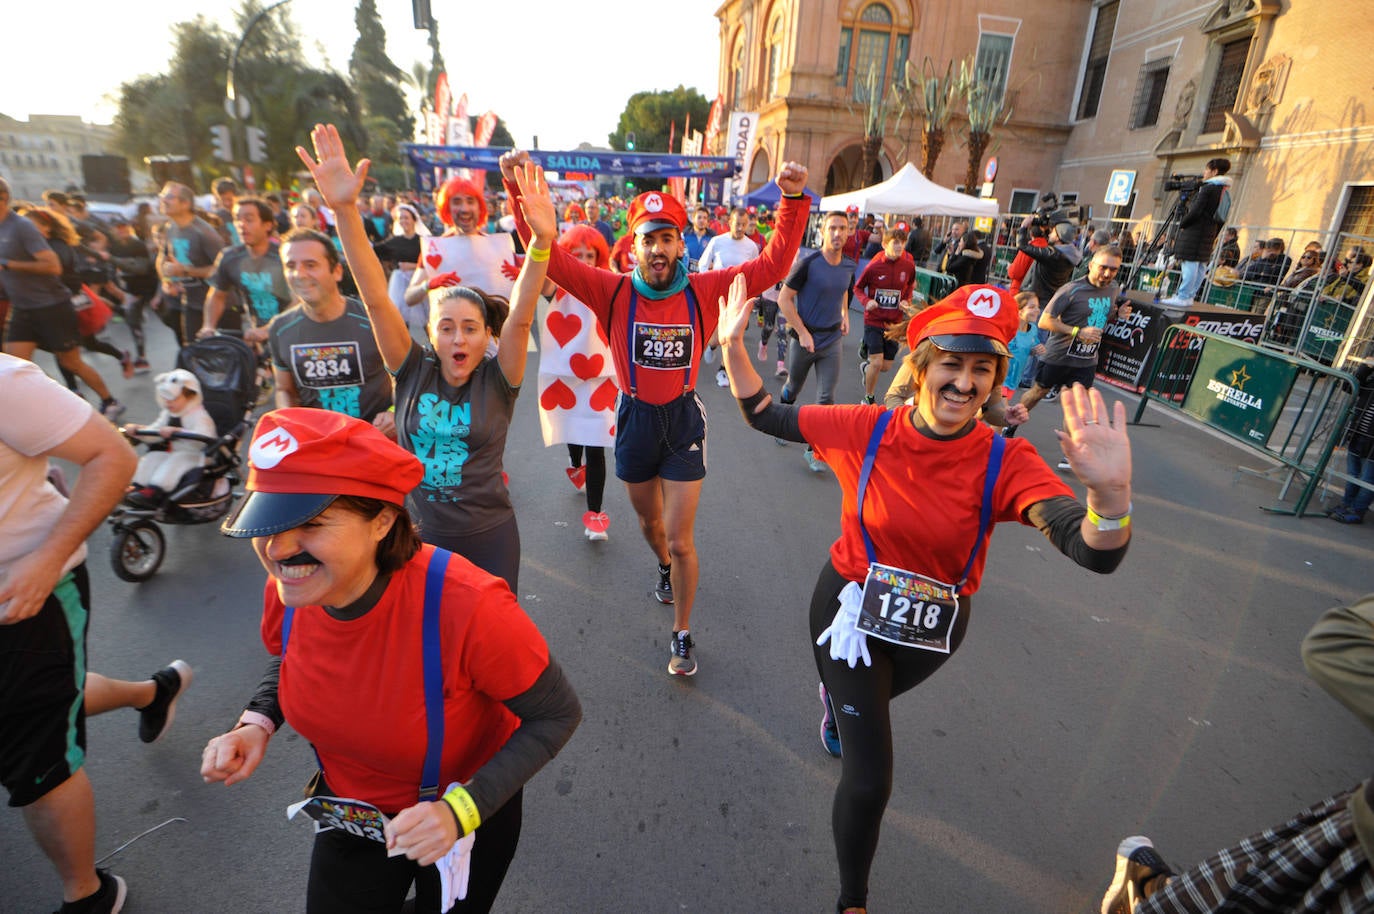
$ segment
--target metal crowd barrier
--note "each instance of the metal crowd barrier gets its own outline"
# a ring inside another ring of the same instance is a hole
[[[1233,439],[1278,464],[1268,469],[1237,467],[1237,473],[1281,480],[1278,504],[1262,508],[1272,513],[1303,516],[1315,493],[1345,427],[1358,387],[1352,375],[1300,356],[1277,352],[1207,331],[1174,324],[1168,327],[1149,371],[1132,424],[1138,426],[1148,404],[1152,402]],[[1302,485],[1295,504],[1284,503],[1295,480]]]

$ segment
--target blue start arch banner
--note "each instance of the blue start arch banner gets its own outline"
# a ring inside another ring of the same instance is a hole
[[[546,170],[561,173],[574,172],[636,178],[668,178],[673,177],[718,179],[735,177],[736,164],[732,157],[691,156],[676,154],[636,153],[613,151],[563,151],[529,150],[530,158]],[[473,147],[406,144],[405,149],[418,173],[438,168],[463,168],[499,171],[499,157],[509,149],[497,147]]]

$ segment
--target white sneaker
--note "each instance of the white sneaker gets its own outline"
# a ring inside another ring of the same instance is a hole
[[[1061,459],[1057,465],[1057,469],[1062,470],[1070,470],[1072,469],[1071,465],[1067,459]]]
[[[1161,299],[1159,303],[1168,306],[1178,308],[1184,308],[1191,307],[1194,303],[1190,300],[1185,300],[1177,296],[1173,296],[1165,299]]]
[[[609,517],[603,512],[593,512],[589,510],[584,513],[582,520],[584,527],[584,534],[589,541],[607,541],[608,537]]]
[[[713,364],[717,361],[718,353],[718,348],[713,346],[708,346],[702,354],[702,362],[706,364]]]
[[[717,370],[716,378],[716,382],[719,387],[724,388],[729,387],[729,379],[725,370],[722,368]]]
[[[766,361],[768,355],[767,344],[763,342],[760,342],[757,357],[759,361]]]

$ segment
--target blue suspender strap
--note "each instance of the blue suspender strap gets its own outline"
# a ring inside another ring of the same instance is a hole
[[[284,609],[281,627],[281,650],[280,657],[284,659],[286,654],[287,646],[290,636],[295,608],[287,605]]]
[[[857,494],[857,508],[858,520],[870,566],[876,561],[875,548],[863,522],[863,507],[868,483],[882,437],[894,413],[889,410],[883,412],[875,425],[867,446],[858,483]]]
[[[429,563],[426,576],[423,618],[423,668],[427,733],[427,746],[421,782],[420,800],[433,800],[438,798],[444,731],[442,654],[440,621],[445,575],[452,553],[435,547]]]
[[[704,352],[707,342],[704,332],[704,320],[698,326],[698,303],[693,289],[689,282],[685,289],[689,314],[689,324],[693,329],[695,346],[698,342]],[[693,376],[693,370],[699,370],[699,359],[689,359],[689,363],[684,375],[684,395],[694,388],[696,380]]]
[[[631,397],[637,397],[636,362],[636,350],[635,327],[638,296],[632,282],[629,297],[629,308],[627,318],[627,332],[629,393]]]
[[[1000,472],[1006,439],[995,433],[989,455],[980,513],[979,529],[972,551],[956,586],[961,587],[967,580],[991,523],[995,487]]]

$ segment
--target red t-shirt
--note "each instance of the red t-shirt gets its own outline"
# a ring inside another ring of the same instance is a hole
[[[977,531],[988,457],[994,432],[981,421],[961,439],[937,440],[923,434],[910,423],[914,407],[898,407],[883,436],[865,498],[864,522],[880,562],[922,574],[946,583],[956,583],[971,552]],[[833,471],[842,490],[841,534],[829,551],[833,565],[848,580],[863,583],[869,565],[857,517],[857,485],[868,440],[884,408],[876,405],[807,405],[799,410],[800,432]],[[1003,463],[994,491],[993,523],[1023,520],[1029,506],[1052,497],[1074,494],[1024,438],[1006,439]],[[988,552],[985,540],[961,594],[970,595],[977,592]]]
[[[750,298],[785,279],[801,242],[810,203],[807,198],[783,198],[778,209],[776,230],[757,258],[737,266],[687,276],[698,303],[697,322],[691,322],[685,290],[660,301],[638,296],[635,321],[640,324],[661,327],[691,327],[690,367],[656,368],[637,363],[635,397],[651,404],[664,404],[682,396],[685,386],[695,389],[702,349],[718,325],[720,303],[737,273],[744,273]],[[629,307],[632,288],[630,276],[595,268],[575,258],[560,245],[552,247],[547,277],[584,303],[595,313],[609,341],[620,389],[628,394],[632,390],[629,375],[630,342]],[[529,229],[516,208],[518,229],[528,245]],[[514,199],[519,190],[509,182],[504,186]]]
[[[349,621],[333,619],[319,606],[297,607],[279,681],[279,701],[287,722],[314,746],[334,794],[367,801],[390,815],[417,803],[427,742],[422,653],[422,625],[426,571],[434,547],[426,545],[390,581],[379,603],[362,617]],[[439,790],[452,781],[465,782],[502,747],[520,720],[501,703],[528,690],[548,665],[548,647],[505,583],[454,554],[446,570],[441,626],[445,727]],[[273,580],[267,580],[261,634],[269,653],[280,655],[283,606]]]
[[[633,233],[628,232],[617,239],[610,252],[610,259],[620,273],[627,273],[634,269],[637,263],[633,248]]]
[[[865,268],[854,287],[856,298],[865,306],[864,325],[885,328],[902,320],[905,315],[897,303],[910,300],[915,277],[915,263],[912,257],[904,252],[895,260],[890,260],[884,252],[873,258]],[[866,305],[876,297],[879,301],[879,307],[869,311]],[[884,303],[891,295],[880,295],[879,292],[896,294],[890,306]]]

